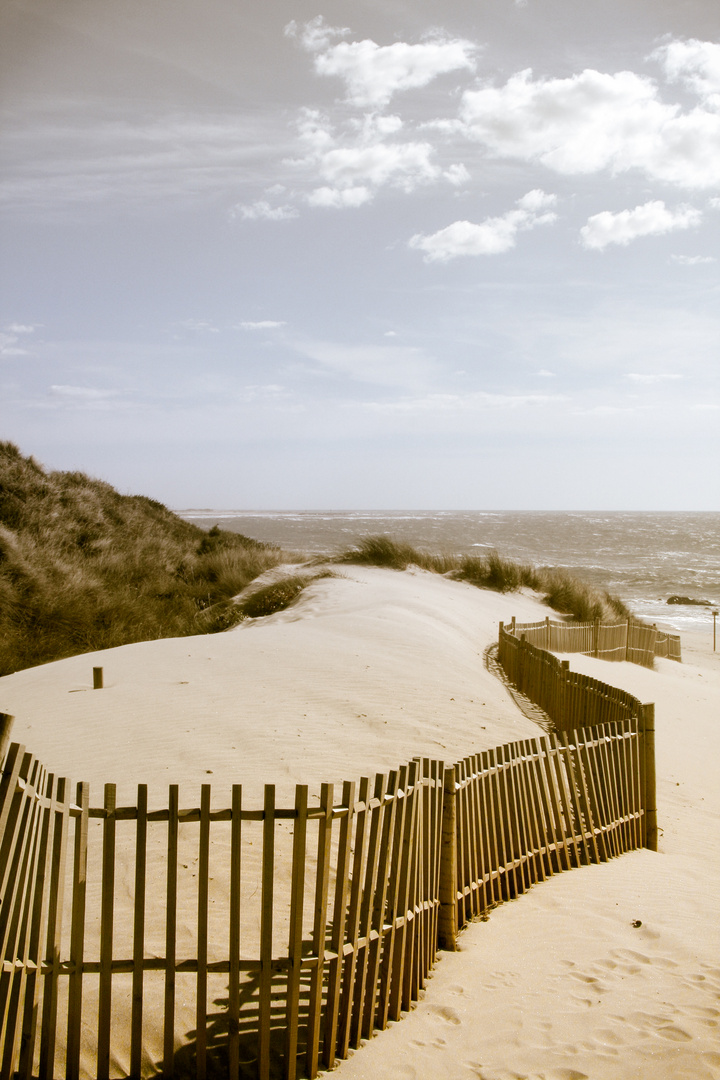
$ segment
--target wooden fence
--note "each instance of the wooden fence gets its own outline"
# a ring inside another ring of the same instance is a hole
[[[576,652],[612,661],[628,661],[652,668],[656,656],[681,661],[681,637],[632,620],[608,624],[597,621],[586,623],[567,623],[551,621],[549,617],[541,622],[526,624],[516,624],[515,619],[504,627],[506,632],[518,637],[523,633],[527,642],[540,648],[557,652],[572,653]]]
[[[233,786],[229,806],[214,807],[210,785],[202,785],[200,805],[182,809],[177,785],[170,786],[166,805],[152,809],[142,784],[132,805],[119,806],[115,784],[105,784],[103,804],[91,806],[89,786],[54,777],[18,743],[9,747],[0,785],[0,1078],[184,1076],[228,1075],[232,1080],[313,1077],[412,1006],[441,948],[453,949],[462,926],[552,874],[656,842],[653,708],[592,679],[575,685],[563,667],[565,716],[574,718],[576,729],[482,751],[452,765],[420,757],[386,775],[343,783],[339,799],[328,783],[311,799],[306,786],[297,786],[293,807],[277,807],[275,787],[265,786],[263,806],[246,807],[240,785]],[[545,694],[555,658],[501,630],[501,662],[530,696]],[[534,674],[539,656],[550,662],[542,676]]]

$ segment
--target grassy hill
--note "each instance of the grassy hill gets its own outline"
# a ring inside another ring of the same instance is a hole
[[[0,442],[0,674],[75,654],[137,641],[225,629],[234,620],[235,610],[228,600],[265,570],[281,561],[280,550],[216,528],[207,532],[179,518],[160,503],[142,496],[122,496],[110,485],[77,472],[48,472],[31,457],[24,457],[13,443]]]

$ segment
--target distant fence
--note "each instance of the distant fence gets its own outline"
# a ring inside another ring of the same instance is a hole
[[[306,786],[296,787],[294,807],[277,807],[274,786],[265,786],[263,806],[246,807],[240,785],[233,786],[229,807],[213,807],[210,785],[202,785],[200,805],[182,809],[176,784],[161,809],[149,809],[147,788],[141,785],[132,806],[117,806],[116,785],[105,784],[103,805],[90,807],[90,787],[55,777],[17,743],[9,747],[0,786],[0,1076],[29,1078],[193,1075],[201,1079],[220,1070],[231,1078],[314,1077],[416,1001],[440,948],[455,948],[458,931],[468,922],[554,873],[655,843],[653,707],[592,680],[586,716],[600,716],[591,698],[623,696],[606,721],[483,751],[454,764],[419,758],[386,775],[343,783],[340,798],[328,783],[311,799]],[[501,632],[505,661],[527,673],[540,650]]]
[[[617,661],[628,661],[652,668],[655,656],[681,661],[681,640],[679,635],[673,635],[650,626],[630,620],[614,623],[603,623],[598,620],[586,623],[562,623],[547,618],[541,622],[526,624],[516,624],[515,619],[504,627],[506,632],[518,637],[523,633],[528,643],[549,651],[571,653],[576,652],[606,660]]]

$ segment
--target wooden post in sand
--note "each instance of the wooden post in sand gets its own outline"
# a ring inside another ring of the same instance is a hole
[[[0,765],[4,760],[5,756],[10,740],[11,732],[15,717],[10,714],[0,712]]]
[[[457,947],[458,920],[457,915],[457,883],[456,796],[456,771],[454,767],[447,767],[444,772],[439,891],[440,901],[438,933],[438,944],[440,948],[449,951],[455,951]]]
[[[103,688],[103,667],[93,667],[93,689],[99,689]]]
[[[568,724],[567,724],[569,708],[568,705],[568,687],[570,662],[564,659],[561,663],[562,680],[561,687],[561,694],[559,714],[559,725],[560,730],[567,730]]]
[[[642,739],[641,788],[645,813],[645,847],[656,852],[658,835],[657,822],[656,793],[655,742],[655,708],[654,703],[649,703],[642,706],[639,722]]]

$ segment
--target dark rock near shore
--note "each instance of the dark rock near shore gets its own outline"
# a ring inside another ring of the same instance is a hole
[[[711,607],[713,602],[703,599],[695,599],[683,596],[673,595],[666,600],[667,604],[678,605],[706,606]]]

